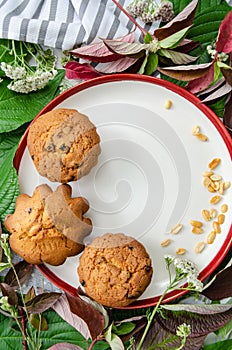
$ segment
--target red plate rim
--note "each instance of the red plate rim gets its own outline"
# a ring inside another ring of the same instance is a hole
[[[53,109],[67,98],[81,91],[97,85],[109,83],[117,81],[139,81],[162,86],[178,94],[196,106],[213,124],[217,129],[221,136],[229,152],[231,158],[232,160],[232,138],[219,118],[215,115],[213,111],[205,105],[195,96],[181,87],[163,79],[149,76],[134,74],[125,74],[114,74],[107,76],[98,77],[81,83],[67,90],[56,97],[41,110],[34,120],[43,114]],[[221,248],[216,255],[206,267],[201,272],[199,276],[200,281],[204,281],[218,267],[226,256],[232,246],[232,223],[227,236]],[[43,264],[36,267],[49,280],[60,289],[74,296],[78,297],[78,292],[76,288],[65,282],[55,275],[46,265]],[[17,171],[19,170],[21,160],[27,144],[27,138],[29,126],[22,137],[15,155],[14,161],[14,165]],[[133,309],[153,306],[159,301],[159,296],[137,301],[126,307],[122,307],[122,309]],[[176,290],[167,294],[163,300],[163,304],[169,302],[184,295],[188,292]]]

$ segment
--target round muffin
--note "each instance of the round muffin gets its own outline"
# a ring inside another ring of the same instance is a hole
[[[31,197],[26,194],[20,194],[17,198],[15,212],[7,216],[4,222],[6,228],[11,233],[9,241],[12,250],[29,263],[34,264],[40,264],[45,262],[51,265],[58,265],[63,264],[67,257],[79,254],[84,248],[84,237],[92,232],[92,224],[90,219],[83,217],[83,215],[89,208],[88,202],[82,197],[71,198],[71,187],[67,184],[62,184],[53,192],[48,185],[43,184],[37,187]]]
[[[59,108],[51,111],[37,118],[31,125],[28,133],[27,144],[29,152],[37,170],[41,176],[48,178],[51,182],[58,182],[65,183],[77,180],[89,173],[92,168],[97,164],[98,158],[101,151],[100,146],[100,138],[96,131],[96,128],[86,115],[80,113],[74,109]]]
[[[95,238],[92,243],[86,246],[80,258],[78,269],[79,280],[85,291],[92,299],[105,306],[110,307],[118,307],[127,306],[140,297],[150,283],[153,271],[150,257],[142,244],[133,238],[121,233],[114,234],[107,233],[102,236]]]

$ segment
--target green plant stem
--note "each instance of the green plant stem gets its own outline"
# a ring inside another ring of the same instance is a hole
[[[144,341],[146,337],[152,322],[155,315],[161,303],[169,289],[169,286],[162,295],[159,300],[155,307],[154,307],[152,312],[148,319],[148,321],[142,336],[138,345],[136,348],[136,350],[140,350]]]

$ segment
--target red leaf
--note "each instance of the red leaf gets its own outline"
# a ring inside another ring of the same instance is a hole
[[[107,48],[107,47],[102,40],[101,42],[96,43],[80,47],[69,52],[73,55],[93,62],[110,62],[118,59],[122,56],[120,54],[114,53]],[[116,39],[122,42],[132,43],[134,40],[134,31],[123,37]]]
[[[185,38],[177,47],[173,49],[173,50],[183,53],[189,53],[187,52],[191,51],[200,45],[200,42],[191,40]]]
[[[216,43],[216,50],[219,52],[223,52],[228,53],[232,52],[232,11],[230,11],[226,16],[222,22],[219,28],[219,32],[218,37]]]
[[[8,301],[10,305],[17,305],[18,303],[18,297],[16,293],[13,288],[14,287],[12,287],[5,283],[0,283],[0,288],[2,292],[3,297],[4,296],[6,296],[8,297]]]
[[[149,48],[149,44],[141,43],[130,43],[121,41],[117,39],[113,40],[103,39],[103,40],[105,44],[111,51],[120,55],[126,56],[133,56],[140,57],[144,55],[145,50]]]
[[[101,74],[99,73],[92,67],[88,64],[86,63],[82,64],[75,61],[70,61],[65,65],[66,73],[66,77],[69,79],[77,79],[86,80],[94,78],[100,76]]]
[[[88,340],[90,337],[90,333],[88,327],[86,323],[82,318],[75,314],[71,312],[68,301],[66,295],[63,294],[56,302],[52,307],[60,317],[61,317],[78,331],[81,333],[84,338]]]
[[[27,312],[30,314],[36,314],[41,313],[45,311],[53,305],[58,299],[61,295],[61,293],[53,292],[45,292],[36,296],[32,299],[27,302],[26,305]]]
[[[232,68],[230,69],[221,68],[221,71],[227,83],[232,86]]]
[[[201,77],[190,81],[185,87],[187,90],[194,94],[199,92],[203,90],[209,86],[209,84],[213,81],[214,77],[214,65],[212,64],[206,74]]]
[[[104,328],[104,316],[97,310],[92,306],[86,302],[84,301],[78,296],[75,297],[68,294],[66,294],[69,303],[70,309],[72,312],[84,320],[88,326],[92,339],[94,339],[100,334],[101,334]]]
[[[202,77],[203,76],[210,70],[212,63],[204,63],[206,64],[192,65],[187,65],[164,68],[159,68],[159,71],[164,74],[173,78],[183,81],[187,81]]]
[[[229,297],[231,297],[232,293],[232,286],[231,282],[232,276],[232,266],[230,266],[223,270],[217,274],[215,279],[206,289],[202,291],[202,294],[212,300],[220,300]]]
[[[230,94],[225,106],[224,116],[223,121],[224,123],[231,135],[232,137],[232,93]]]
[[[96,70],[101,73],[106,74],[117,73],[122,72],[126,70],[133,65],[140,59],[138,58],[136,58],[124,57],[116,61],[103,64],[99,63],[101,64],[97,65]]]
[[[227,83],[226,83],[221,86],[221,87],[217,89],[208,96],[201,101],[204,102],[208,102],[214,100],[223,96],[227,94],[232,90],[232,86],[231,86]]]
[[[162,40],[175,33],[187,27],[192,25],[195,14],[196,9],[198,2],[198,0],[194,0],[188,4],[179,14],[164,26],[155,30],[154,33],[155,37],[159,40]]]
[[[15,270],[17,274],[20,284],[22,285],[30,278],[33,268],[34,267],[26,262],[27,261],[22,260],[14,265]],[[18,282],[15,276],[15,273],[13,269],[11,268],[6,275],[4,281],[5,283],[14,288],[18,288]]]

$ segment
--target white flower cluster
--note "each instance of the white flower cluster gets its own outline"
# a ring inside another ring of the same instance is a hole
[[[135,17],[137,17],[143,21],[143,22],[147,23],[159,20],[164,22],[168,22],[169,21],[174,17],[173,4],[169,1],[162,1],[159,5],[153,0],[134,0],[127,8],[130,13]]]
[[[5,72],[6,76],[12,79],[11,83],[8,84],[8,88],[13,91],[27,94],[33,91],[39,90],[44,88],[50,80],[51,80],[57,75],[57,70],[53,69],[50,71],[39,68],[33,71],[33,69],[27,70],[23,67],[11,65],[3,62],[1,64],[1,69]]]
[[[177,271],[179,276],[180,275],[182,274],[182,278],[187,280],[185,281],[187,281],[190,288],[195,290],[198,291],[202,291],[203,287],[203,286],[202,282],[198,279],[199,272],[195,264],[188,260],[171,256],[172,255],[167,255],[166,254],[165,259],[169,266],[172,262],[176,269],[176,273]]]
[[[206,47],[208,54],[212,57],[210,58],[214,59],[216,54],[217,54],[217,57],[218,61],[223,62],[227,61],[228,57],[230,56],[223,52],[219,53],[217,53],[216,49],[211,45],[209,45]]]

